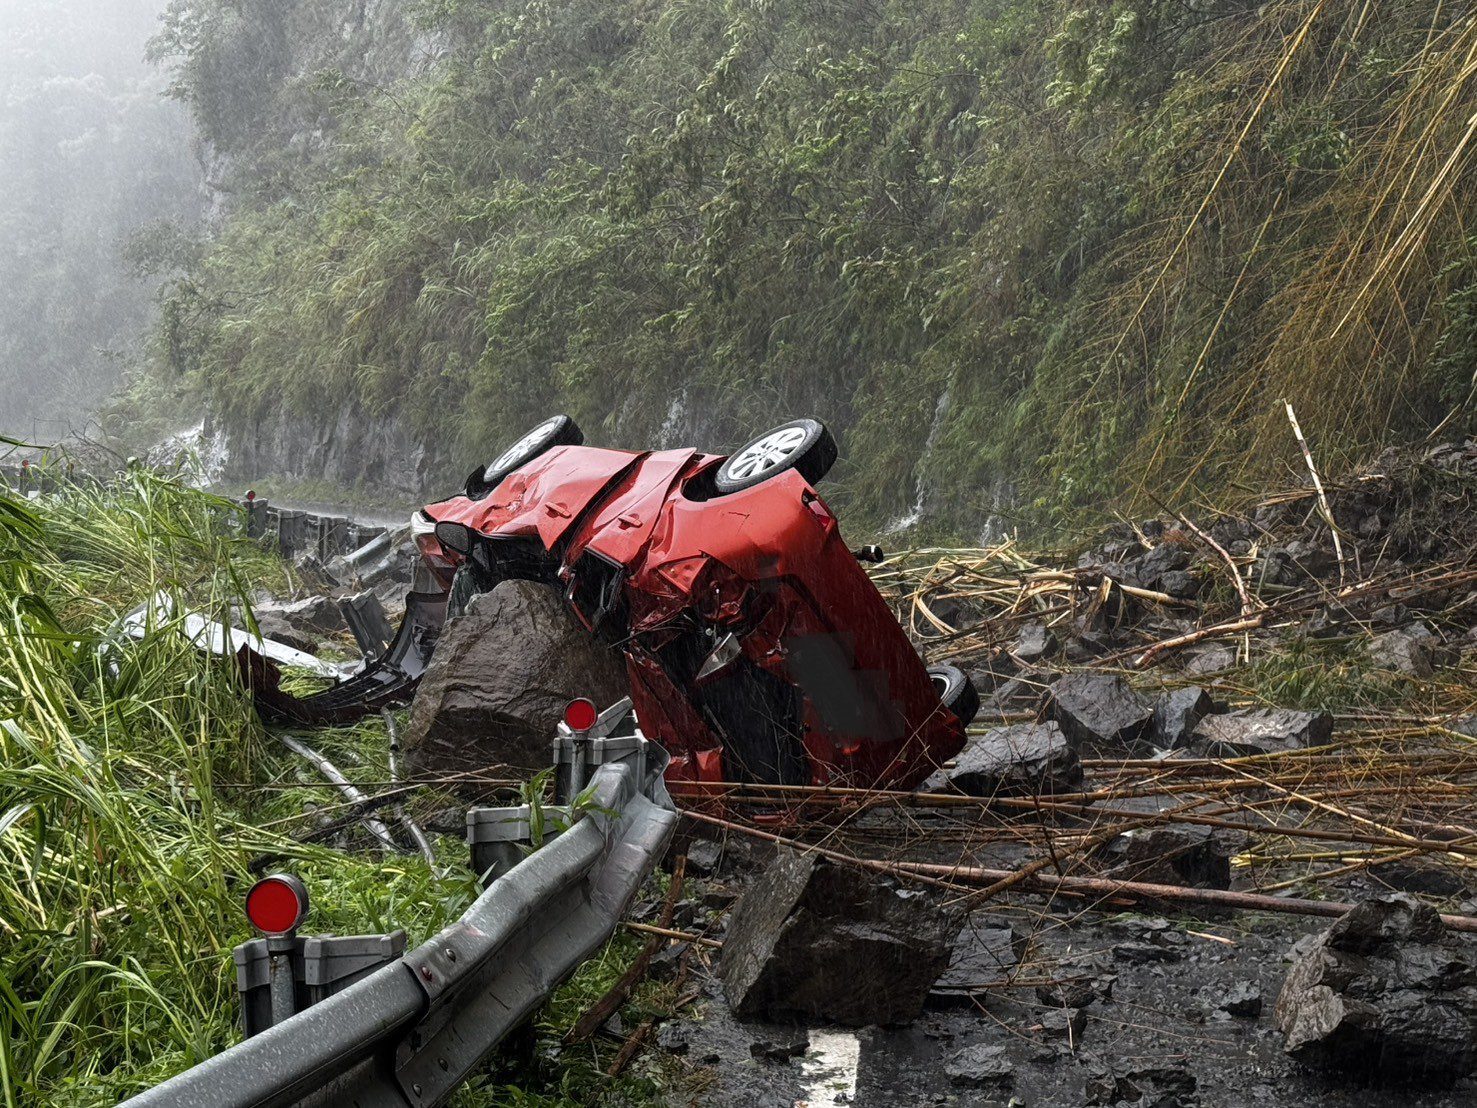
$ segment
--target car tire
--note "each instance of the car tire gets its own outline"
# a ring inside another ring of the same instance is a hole
[[[714,486],[719,494],[730,494],[750,488],[788,470],[796,470],[810,483],[817,483],[824,477],[836,460],[838,452],[834,439],[822,421],[807,417],[793,420],[772,429],[741,447],[721,464],[714,477]]]
[[[472,474],[467,481],[468,495],[474,495],[474,489],[484,493],[502,481],[507,475],[556,446],[567,445],[576,446],[584,444],[583,432],[571,417],[562,414],[551,417],[534,427],[495,459]]]
[[[948,665],[938,665],[929,668],[928,672],[942,703],[966,726],[973,722],[981,707],[979,694],[969,676],[956,667]]]

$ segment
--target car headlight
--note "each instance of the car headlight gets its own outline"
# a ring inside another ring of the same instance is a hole
[[[422,510],[417,510],[410,519],[410,526],[413,539],[422,535],[434,533],[436,522]]]

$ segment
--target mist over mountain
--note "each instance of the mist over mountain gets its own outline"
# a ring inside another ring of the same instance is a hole
[[[164,97],[169,78],[145,60],[146,43],[158,29],[163,0],[0,0],[0,431],[48,442],[84,425],[89,410],[118,386],[126,367],[136,360],[152,319],[157,277],[140,276],[127,248],[132,236],[153,227],[170,226],[170,234],[198,220],[205,206],[191,122],[179,104]]]

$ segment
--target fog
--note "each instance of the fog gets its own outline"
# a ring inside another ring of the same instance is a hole
[[[132,235],[151,227],[194,222],[205,203],[187,112],[163,96],[168,78],[145,62],[145,49],[166,0],[0,0],[0,432],[50,442],[85,424],[86,414],[117,385],[126,367],[140,359],[157,277],[140,278],[126,248]]]

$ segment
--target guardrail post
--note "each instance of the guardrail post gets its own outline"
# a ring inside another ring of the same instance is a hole
[[[295,981],[292,964],[292,956],[298,946],[298,941],[293,934],[282,936],[271,936],[266,939],[269,959],[269,992],[271,1004],[271,1017],[273,1026],[296,1014]]]

